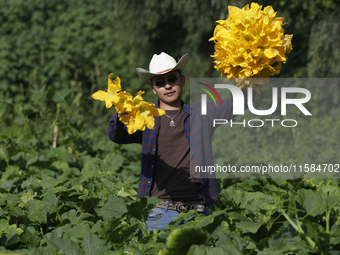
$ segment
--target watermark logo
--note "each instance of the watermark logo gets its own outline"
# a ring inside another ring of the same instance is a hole
[[[278,106],[278,87],[272,87],[272,104],[270,108],[265,110],[260,110],[255,108],[253,102],[253,88],[247,88],[247,93],[243,93],[241,89],[234,85],[226,84],[215,84],[214,88],[207,84],[200,82],[196,82],[203,85],[211,90],[217,97],[222,107],[222,101],[219,95],[215,89],[227,89],[231,92],[233,100],[233,115],[244,115],[245,109],[245,100],[247,100],[247,106],[250,112],[258,116],[267,116],[273,114],[276,110]],[[307,103],[311,99],[311,95],[310,91],[304,88],[290,87],[282,87],[280,92],[281,94],[281,116],[287,116],[287,105],[295,105],[304,115],[308,116],[312,115],[303,104]],[[207,93],[205,94],[201,94],[201,115],[207,115],[207,94],[212,98],[216,107],[217,105],[216,101],[211,92],[204,88],[196,87]],[[281,121],[278,119],[265,119],[265,121],[258,119],[253,119],[248,121],[248,126],[253,127],[262,127],[266,121],[271,122],[273,128],[275,121]],[[283,127],[294,127],[297,125],[297,121],[293,119],[286,119],[280,122]],[[213,119],[213,126],[228,124],[229,120],[225,119]],[[304,98],[287,98],[287,94],[297,93],[304,94]],[[246,124],[245,120],[239,123],[234,122],[234,124],[242,124],[245,128]],[[294,122],[294,125],[285,125],[284,123],[289,121]],[[259,124],[255,126],[254,122],[258,122]],[[230,120],[230,124],[233,125],[232,120]]]
[[[208,114],[207,113],[207,94],[211,97],[213,100],[215,104],[216,107],[217,105],[216,101],[214,97],[211,93],[211,92],[206,89],[200,87],[196,87],[206,92],[206,94],[202,94],[201,96],[202,102],[201,114],[204,115]],[[219,95],[215,89],[209,85],[201,82],[196,82],[203,85],[208,88],[216,95],[219,100],[221,107],[222,105],[222,101]]]

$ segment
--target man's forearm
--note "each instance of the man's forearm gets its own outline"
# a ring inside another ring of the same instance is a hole
[[[124,113],[116,113],[111,117],[107,130],[107,135],[111,141],[120,144],[137,143],[141,143],[142,141],[142,135],[141,131],[138,131],[133,134],[129,134],[125,126],[119,119],[123,114]]]

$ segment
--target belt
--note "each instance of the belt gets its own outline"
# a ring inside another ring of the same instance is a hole
[[[202,204],[197,203],[193,202],[189,203],[173,202],[169,202],[168,205],[167,209],[170,210],[174,210],[180,212],[187,212],[190,210],[194,210],[200,213],[203,213],[205,209],[205,206]],[[167,208],[166,207],[166,204],[167,202],[156,203],[156,207],[163,209]]]

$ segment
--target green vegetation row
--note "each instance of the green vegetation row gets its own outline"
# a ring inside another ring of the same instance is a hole
[[[340,198],[339,179],[219,179],[220,199],[211,208],[209,217],[199,215],[194,211],[184,213],[164,230],[151,234],[145,227],[145,220],[149,211],[159,199],[145,197],[136,199],[136,193],[140,163],[138,146],[117,146],[107,141],[95,142],[97,134],[86,133],[88,143],[75,140],[71,143],[54,148],[50,148],[49,144],[33,139],[8,138],[0,149],[1,178],[0,185],[0,251],[4,254],[155,254],[242,254],[336,254],[340,249]],[[184,220],[193,215],[197,216],[185,224]]]

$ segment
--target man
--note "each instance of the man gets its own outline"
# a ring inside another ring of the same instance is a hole
[[[215,202],[218,198],[218,191],[216,178],[190,178],[190,162],[195,165],[212,164],[211,145],[211,138],[213,130],[203,139],[197,139],[198,145],[190,149],[190,137],[196,137],[201,136],[203,131],[206,132],[205,121],[196,126],[191,128],[191,136],[190,135],[190,118],[193,118],[193,112],[201,111],[198,104],[191,108],[181,100],[182,90],[185,85],[185,77],[183,73],[190,56],[186,54],[178,61],[164,52],[154,55],[149,64],[149,71],[141,68],[136,69],[137,73],[144,83],[149,84],[153,92],[158,98],[155,103],[155,107],[165,110],[166,114],[155,118],[155,129],[148,129],[129,135],[124,124],[118,120],[121,115],[116,113],[110,120],[107,132],[108,136],[112,141],[120,144],[127,143],[142,143],[142,167],[138,193],[138,197],[145,196],[157,196],[162,199],[164,203],[158,203],[153,213],[148,216],[147,223],[149,230],[162,229],[182,212],[192,209],[205,215],[209,214],[208,206]],[[223,107],[215,113],[227,120],[232,118],[232,98],[223,100]]]

